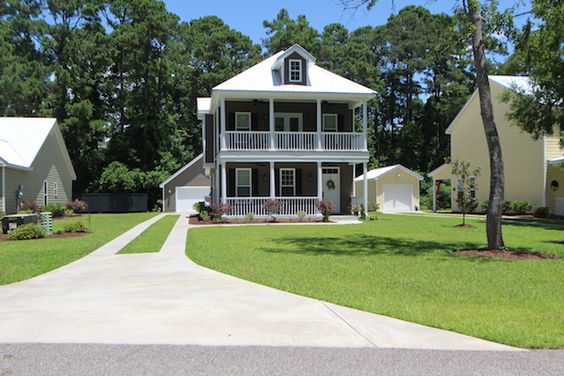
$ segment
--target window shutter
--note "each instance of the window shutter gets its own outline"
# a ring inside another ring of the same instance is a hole
[[[344,116],[340,114],[338,116],[337,122],[338,121],[337,127],[337,131],[339,132],[343,132],[344,130],[344,125],[345,127],[344,120]]]
[[[228,115],[226,130],[235,130],[235,125],[236,127],[235,120],[235,113],[233,112],[229,112]]]
[[[252,175],[252,183],[251,181],[252,189],[252,195],[250,196],[257,196],[259,192],[259,172],[258,168],[253,168],[251,173]]]
[[[278,168],[275,168],[275,194],[276,196],[280,196],[280,179],[279,175],[280,171]]]
[[[253,130],[258,130],[258,118],[257,113],[251,113],[251,122],[250,129]]]
[[[303,196],[303,191],[302,176],[303,171],[301,168],[297,168],[295,171],[296,176],[295,177],[296,189],[295,187],[296,195],[297,196]]]
[[[227,195],[231,197],[237,196],[235,192],[236,190],[236,178],[235,173],[236,175],[236,170],[233,168],[227,170]]]

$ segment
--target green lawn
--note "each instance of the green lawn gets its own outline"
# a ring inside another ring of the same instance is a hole
[[[130,253],[138,253],[159,252],[169,234],[179,217],[178,215],[167,215],[160,219],[149,227],[141,234],[136,238],[134,239],[118,252],[119,254]]]
[[[269,286],[343,305],[521,347],[540,348],[564,348],[564,260],[542,261],[522,261],[456,256],[449,254],[448,250],[468,248],[485,247],[484,220],[468,220],[476,228],[455,228],[461,219],[381,215],[379,220],[358,225],[328,226],[304,226],[224,227],[191,229],[188,234],[187,255],[201,265]],[[504,227],[504,236],[508,247],[523,248],[564,256],[564,228],[529,226],[509,224]]]
[[[53,239],[47,239],[16,241],[0,241],[0,285],[22,280],[41,274],[69,263],[86,255],[134,226],[154,216],[157,213],[130,213],[126,214],[91,214],[91,233],[85,236]],[[88,225],[88,215],[54,221],[54,229],[62,229],[65,223],[81,221]]]

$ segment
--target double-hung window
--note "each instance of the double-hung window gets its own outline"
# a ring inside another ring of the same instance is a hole
[[[337,132],[338,126],[338,115],[336,114],[323,114],[323,131],[326,132]]]
[[[43,183],[43,202],[44,206],[48,204],[48,182],[46,179]]]
[[[249,112],[236,112],[235,115],[235,127],[236,131],[250,131],[251,129],[251,113]]]
[[[251,197],[252,193],[251,185],[252,179],[252,169],[248,168],[236,168],[236,197]]]
[[[280,168],[280,192],[281,196],[286,197],[290,197],[295,196],[295,188],[296,184],[295,179],[295,168]]]
[[[289,81],[292,82],[302,82],[302,60],[298,59],[289,59]]]

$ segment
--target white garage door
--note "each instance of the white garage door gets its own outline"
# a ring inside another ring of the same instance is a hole
[[[176,187],[175,195],[176,199],[176,212],[185,213],[190,213],[194,212],[193,207],[194,203],[201,201],[204,201],[205,196],[209,195],[210,191],[210,187]]]
[[[412,211],[412,201],[411,203],[412,196],[413,186],[408,184],[387,184],[383,186],[383,193],[384,199],[383,212],[401,212]]]

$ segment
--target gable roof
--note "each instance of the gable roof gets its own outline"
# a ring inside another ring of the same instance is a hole
[[[377,93],[371,89],[333,73],[316,65],[315,60],[305,49],[298,45],[295,45],[287,50],[279,52],[213,88],[211,93],[224,92],[257,92],[261,93],[265,92],[278,93],[312,93],[341,94],[363,96],[370,98]],[[308,76],[308,85],[288,84],[283,84],[279,72],[276,70],[279,63],[286,56],[291,54],[297,52],[303,55],[307,54],[309,59],[307,72]]]
[[[61,150],[65,164],[67,167],[73,180],[77,178],[61,133],[55,118],[35,118],[13,117],[0,117],[0,163],[8,167],[19,169],[30,169],[40,150],[49,135],[53,134]]]
[[[314,56],[310,54],[307,50],[298,44],[295,44],[289,48],[279,55],[276,60],[272,66],[272,70],[278,69],[282,66],[284,59],[290,56],[294,53],[296,53],[303,57],[303,58],[309,62],[313,63],[317,62]]]
[[[397,169],[398,169],[410,175],[415,177],[420,180],[423,180],[423,177],[415,172],[407,168],[400,164],[399,164],[389,166],[375,169],[373,169],[367,172],[367,179],[370,180],[377,179]],[[355,181],[364,181],[364,174],[363,174],[356,178],[355,177]]]
[[[488,76],[490,83],[494,84],[502,87],[506,89],[513,90],[518,89],[523,91],[527,93],[532,91],[531,81],[529,77],[525,76],[512,76],[492,75]],[[478,89],[475,90],[462,108],[450,124],[445,131],[446,134],[451,134],[453,126],[454,126],[462,114],[467,108],[474,98],[478,96]]]
[[[201,153],[193,159],[188,163],[182,167],[177,171],[160,184],[159,187],[162,188],[168,183],[193,165],[197,162],[202,159],[203,155],[203,153]]]

